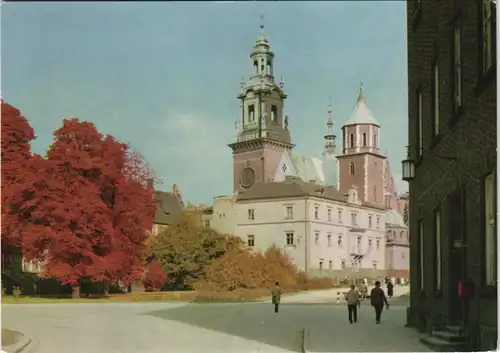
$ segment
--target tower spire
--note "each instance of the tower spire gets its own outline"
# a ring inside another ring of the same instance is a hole
[[[264,37],[265,35],[264,30],[265,26],[264,21],[264,15],[261,15],[260,18],[261,22],[260,20],[260,31],[261,37]]]
[[[360,84],[359,91],[357,101],[364,100],[363,82],[361,79]]]
[[[333,112],[331,104],[331,97],[330,95],[329,100],[330,102],[328,108],[328,119],[326,124],[327,126],[327,134],[324,136],[325,140],[325,149],[324,147],[325,154],[334,154],[336,146],[335,140],[336,138],[335,134],[333,132],[333,125],[334,125],[332,117],[332,112]]]

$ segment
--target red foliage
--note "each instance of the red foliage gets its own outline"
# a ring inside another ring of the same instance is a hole
[[[20,247],[21,240],[20,233],[22,229],[17,207],[20,201],[20,191],[29,179],[27,172],[27,167],[31,160],[30,142],[35,139],[34,131],[26,118],[21,115],[19,110],[1,100],[1,150],[2,176],[1,195],[2,217],[1,226],[2,236],[1,241],[3,254],[2,259],[9,257],[13,250]]]
[[[25,226],[23,237],[23,255],[29,260],[39,260],[46,261],[44,268],[46,276],[54,277],[64,283],[75,285],[84,277],[93,280],[121,281],[127,284],[140,277],[143,266],[144,244],[147,238],[146,230],[151,230],[155,206],[151,190],[138,180],[146,175],[135,171],[135,166],[129,162],[127,146],[99,133],[93,124],[74,119],[63,121],[63,126],[54,132],[54,142],[47,153],[47,159],[35,159],[30,167],[37,172],[31,181],[31,187],[24,190],[24,195],[28,195],[20,210],[29,220]]]
[[[164,270],[159,263],[154,260],[152,260],[147,267],[145,279],[143,281],[146,290],[157,290],[161,289],[166,282],[167,278],[166,274]]]

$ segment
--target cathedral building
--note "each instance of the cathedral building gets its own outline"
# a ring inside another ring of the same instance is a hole
[[[380,124],[367,107],[363,90],[360,89],[352,114],[342,128],[342,146],[338,154],[331,105],[328,109],[324,150],[316,158],[295,154],[288,117],[284,113],[284,103],[287,97],[283,84],[275,81],[275,56],[261,26],[261,33],[254,45],[250,57],[252,74],[241,85],[240,95],[241,117],[236,125],[236,137],[230,146],[233,156],[233,195],[216,197],[213,204],[204,214],[205,224],[219,231],[240,236],[256,251],[263,251],[274,244],[286,251],[300,269],[314,275],[331,275],[379,277],[386,275],[408,277],[408,241],[407,228],[402,214],[406,208],[407,199],[397,194],[387,158],[380,151]]]

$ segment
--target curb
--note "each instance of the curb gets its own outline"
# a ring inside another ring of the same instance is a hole
[[[309,332],[309,328],[303,328],[305,329],[301,330],[301,351],[302,353],[306,353],[310,352],[309,349],[309,343],[310,337]]]
[[[23,337],[19,342],[12,345],[6,347],[2,347],[1,353],[19,353],[21,352],[28,347],[32,341],[33,340],[27,337],[23,334]]]

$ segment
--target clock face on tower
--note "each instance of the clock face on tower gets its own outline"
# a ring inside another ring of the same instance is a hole
[[[255,181],[255,173],[253,169],[249,167],[246,168],[241,171],[240,182],[240,183],[242,187],[247,188],[249,188],[254,185]]]

